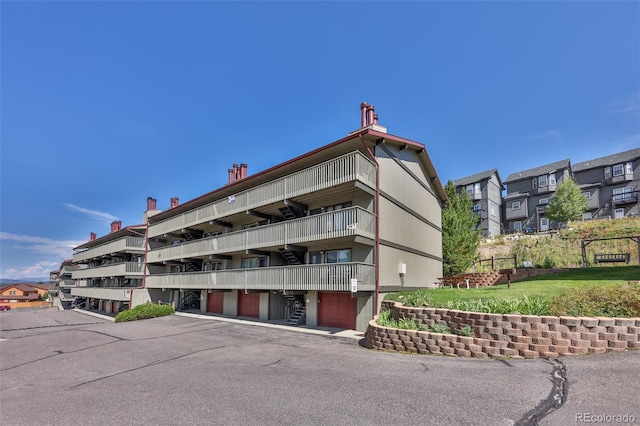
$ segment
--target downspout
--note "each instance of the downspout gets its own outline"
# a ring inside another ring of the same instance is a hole
[[[148,238],[148,234],[149,222],[148,217],[145,225],[145,229],[144,240],[145,248],[143,266],[143,270],[142,285],[137,287],[132,287],[131,289],[129,303],[129,309],[132,309],[132,299],[133,293],[135,289],[144,289],[146,284],[147,267],[147,263],[148,245],[149,247]]]
[[[379,224],[380,206],[380,195],[379,172],[379,164],[375,156],[366,143],[360,133],[358,137],[376,165],[376,196],[375,200],[376,216],[375,254],[375,291],[374,302],[375,306],[374,311],[374,316],[379,314],[378,302],[379,296],[379,286],[380,264],[380,243],[379,232],[380,228]]]

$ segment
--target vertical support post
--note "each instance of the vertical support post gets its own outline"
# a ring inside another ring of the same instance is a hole
[[[492,255],[491,258],[491,269],[494,270],[495,270],[495,255]]]
[[[581,246],[582,262],[582,266],[584,269],[587,265],[586,264],[587,262],[586,257],[586,253],[585,242],[583,241],[581,241]],[[639,254],[640,252],[640,244],[639,246]]]

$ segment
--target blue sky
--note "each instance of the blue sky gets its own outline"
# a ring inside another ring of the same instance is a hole
[[[140,224],[148,195],[164,210],[175,195],[184,202],[225,184],[232,163],[248,163],[251,174],[338,139],[359,127],[359,102],[371,102],[390,133],[424,143],[442,180],[455,179],[496,167],[503,179],[513,172],[568,158],[575,163],[640,146],[640,2],[1,2],[1,155],[0,278],[41,278],[72,255],[71,247],[87,241],[90,232],[107,235],[111,220],[122,220],[124,225]]]

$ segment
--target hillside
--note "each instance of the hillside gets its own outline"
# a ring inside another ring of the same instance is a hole
[[[518,256],[520,265],[525,261],[531,261],[533,266],[544,267],[576,267],[581,266],[581,241],[586,239],[640,236],[640,218],[633,217],[614,220],[599,220],[570,222],[566,228],[545,233],[528,235],[524,234],[516,234],[502,235],[487,239],[482,239],[480,244],[479,255],[481,259],[489,259],[493,256],[498,258]],[[631,239],[595,241],[586,246],[587,259],[590,266],[595,266],[593,262],[595,253],[630,253],[631,257],[630,265],[638,265],[638,245]],[[512,261],[496,262],[496,268],[511,267]],[[487,266],[489,262],[483,262],[483,269]],[[607,266],[605,263],[597,266]],[[611,266],[623,264],[608,264]]]

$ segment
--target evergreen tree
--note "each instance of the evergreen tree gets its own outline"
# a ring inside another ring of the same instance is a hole
[[[587,200],[576,183],[572,180],[567,180],[557,185],[556,192],[551,201],[544,215],[550,219],[562,223],[566,223],[571,220],[576,220],[581,218],[583,213],[588,210]]]
[[[479,232],[475,229],[479,218],[472,212],[472,203],[466,192],[457,193],[455,186],[452,181],[448,181],[445,190],[449,198],[449,203],[442,209],[442,216],[443,274],[448,277],[462,273],[470,266],[477,256],[477,251],[479,244]]]

